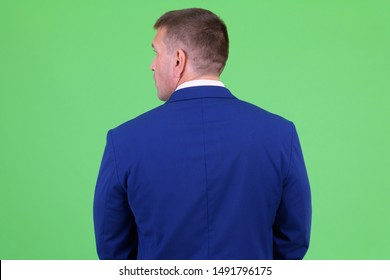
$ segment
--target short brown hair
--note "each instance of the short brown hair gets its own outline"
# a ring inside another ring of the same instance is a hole
[[[176,10],[170,11],[161,16],[154,25],[155,29],[165,27],[167,32],[167,44],[171,45],[175,42],[181,42],[187,49],[187,54],[195,67],[197,72],[204,74],[210,73],[217,74],[221,74],[227,61],[229,48],[229,42],[227,30],[225,23],[216,15],[210,11],[198,8],[189,8],[191,9]]]

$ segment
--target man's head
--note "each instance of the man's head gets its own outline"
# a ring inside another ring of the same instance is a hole
[[[228,58],[229,42],[226,26],[220,18],[208,10],[194,8],[167,12],[158,19],[154,26],[157,32],[152,45],[156,52],[156,55],[151,65],[158,92],[158,97],[162,100],[167,100],[178,85],[188,80],[204,78],[217,79],[222,72]]]

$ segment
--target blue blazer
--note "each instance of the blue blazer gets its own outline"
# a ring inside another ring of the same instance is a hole
[[[302,259],[308,250],[311,222],[311,203],[309,183],[297,134],[293,123],[253,105],[242,101],[233,96],[227,88],[215,86],[200,86],[177,90],[166,103],[109,131],[95,191],[94,206],[94,222],[98,256],[102,259]]]

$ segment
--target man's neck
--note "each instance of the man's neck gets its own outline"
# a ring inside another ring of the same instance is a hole
[[[219,76],[215,75],[207,74],[209,75],[185,75],[180,79],[179,80],[177,84],[176,88],[180,87],[180,85],[184,84],[184,83],[196,80],[206,80],[219,81]]]

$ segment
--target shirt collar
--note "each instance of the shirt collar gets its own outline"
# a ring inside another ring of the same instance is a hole
[[[217,80],[213,80],[199,79],[200,80],[196,80],[188,81],[179,85],[176,89],[176,91],[181,89],[190,87],[199,86],[216,86],[225,87],[223,83],[221,81]]]
[[[227,88],[223,86],[218,86],[202,85],[200,86],[196,86],[186,87],[175,91],[166,102],[167,103],[186,100],[204,98],[218,98],[237,99]]]

